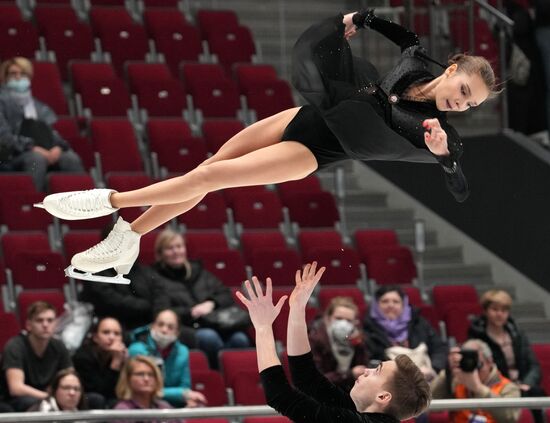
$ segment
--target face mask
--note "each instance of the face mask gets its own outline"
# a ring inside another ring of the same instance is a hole
[[[167,347],[176,341],[177,337],[176,335],[166,335],[156,331],[153,329],[151,329],[150,333],[157,346],[163,349]]]
[[[30,88],[30,82],[29,78],[25,77],[23,77],[19,79],[11,79],[7,81],[6,86],[8,89],[21,93],[28,91]]]
[[[355,328],[352,323],[344,319],[337,319],[332,322],[329,329],[332,336],[335,341],[339,343],[347,343],[349,337],[353,332]]]

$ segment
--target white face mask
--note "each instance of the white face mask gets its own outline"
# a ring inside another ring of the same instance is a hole
[[[18,93],[24,93],[30,90],[30,79],[26,77],[21,77],[23,78],[15,79],[9,79],[6,84],[6,87]]]
[[[153,329],[151,329],[150,332],[152,338],[155,342],[159,348],[163,349],[167,347],[173,343],[177,340],[177,336],[175,335],[166,335],[156,331]]]
[[[355,329],[354,324],[344,319],[335,319],[331,324],[329,330],[333,338],[336,342],[344,344],[348,343],[348,339]]]

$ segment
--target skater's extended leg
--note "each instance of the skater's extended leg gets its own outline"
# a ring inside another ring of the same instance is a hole
[[[110,200],[113,207],[134,207],[138,206],[171,204],[183,202],[219,189],[236,187],[279,183],[303,178],[317,169],[317,162],[311,151],[301,143],[290,141],[283,141],[233,159],[219,161],[199,167],[185,175],[164,181],[133,191],[112,194]]]

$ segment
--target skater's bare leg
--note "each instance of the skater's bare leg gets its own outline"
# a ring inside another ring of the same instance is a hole
[[[279,113],[271,117],[262,120],[244,129],[230,139],[211,157],[203,162],[200,166],[204,166],[218,161],[236,158],[246,154],[250,152],[279,142],[285,128],[300,108],[293,108]],[[152,206],[142,215],[132,223],[133,230],[141,234],[148,232],[177,216],[189,210],[199,203],[204,196],[199,196],[193,199],[180,203],[165,205]]]

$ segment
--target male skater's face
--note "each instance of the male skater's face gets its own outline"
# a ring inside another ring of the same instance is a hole
[[[364,373],[357,378],[355,383],[351,390],[350,395],[355,404],[358,411],[363,411],[376,401],[389,393],[386,387],[395,374],[397,367],[394,361],[385,361],[380,363],[378,367],[373,369],[367,368]]]

